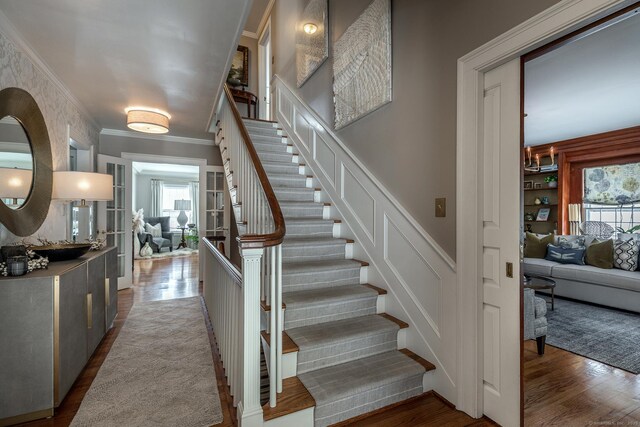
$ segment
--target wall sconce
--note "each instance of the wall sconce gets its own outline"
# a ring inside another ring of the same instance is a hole
[[[133,130],[145,133],[158,134],[169,133],[169,119],[172,117],[167,113],[159,110],[142,107],[130,107],[124,110],[127,114],[127,127]]]
[[[310,35],[314,34],[317,30],[318,28],[316,24],[311,23],[307,23],[303,25],[303,28],[304,32]]]

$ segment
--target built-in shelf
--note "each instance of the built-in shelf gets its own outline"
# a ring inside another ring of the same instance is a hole
[[[544,187],[542,188],[525,188],[524,191],[545,191],[543,190],[552,191],[556,191],[557,189],[557,187]]]
[[[539,208],[548,207],[555,207],[559,205],[557,204],[526,204],[523,206],[528,207],[541,207]]]
[[[558,172],[558,170],[556,169],[557,170],[543,171],[536,172],[532,171],[526,171],[524,172],[524,176],[546,175],[557,174]]]
[[[528,223],[544,223],[555,222],[555,220],[539,221],[534,220],[532,221],[526,220],[523,222]]]

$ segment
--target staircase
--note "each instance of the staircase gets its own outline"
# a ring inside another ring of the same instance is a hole
[[[409,325],[383,312],[386,291],[367,283],[368,263],[353,259],[354,240],[340,238],[340,221],[330,218],[331,206],[322,202],[322,188],[314,188],[314,178],[306,174],[306,169],[276,123],[246,119],[244,123],[279,203],[286,222],[286,235],[282,245],[282,294],[285,342],[292,340],[296,347],[293,371],[315,400],[315,427],[326,426],[405,400],[423,393],[433,365],[406,349],[398,350],[401,334]],[[241,203],[234,206],[240,236],[246,226]],[[267,312],[272,309],[263,303],[263,310]],[[232,173],[227,162],[227,173]],[[264,340],[265,347],[269,345],[269,340]]]

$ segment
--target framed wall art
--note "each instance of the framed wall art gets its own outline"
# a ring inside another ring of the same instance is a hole
[[[339,129],[353,122],[392,101],[391,11],[391,0],[373,0],[360,16],[347,29],[333,47],[333,56],[335,124],[335,130]]]

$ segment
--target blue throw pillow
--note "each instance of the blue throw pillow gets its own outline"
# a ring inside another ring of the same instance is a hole
[[[568,264],[585,265],[584,260],[585,248],[577,249],[565,248],[549,244],[547,248],[547,253],[545,259],[556,262],[564,264]]]

